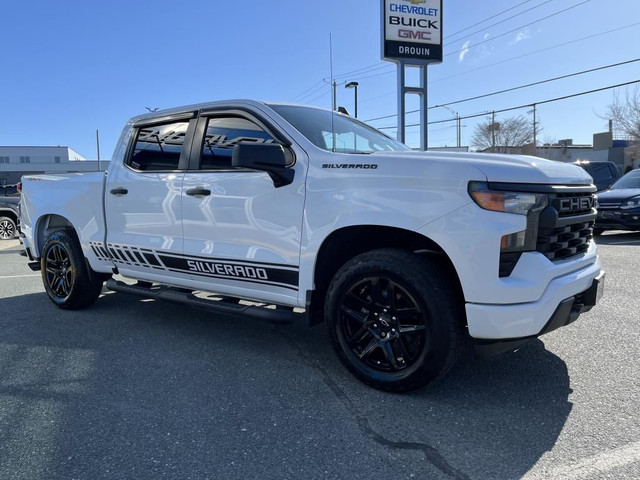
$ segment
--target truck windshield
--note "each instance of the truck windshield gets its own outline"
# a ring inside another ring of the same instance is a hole
[[[288,105],[268,105],[286,120],[311,142],[318,147],[324,150],[350,154],[367,154],[382,151],[403,151],[410,150],[410,148],[373,128],[346,115],[318,108]]]

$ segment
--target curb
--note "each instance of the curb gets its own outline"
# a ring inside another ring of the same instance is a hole
[[[0,243],[0,251],[18,248],[18,250],[21,245],[20,246],[20,242],[17,238],[13,240],[1,240]]]

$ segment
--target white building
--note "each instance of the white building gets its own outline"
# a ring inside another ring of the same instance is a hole
[[[70,147],[62,146],[51,147],[47,146],[0,146],[0,185],[18,183],[23,174],[82,172],[104,170],[109,163],[104,161],[90,161]]]

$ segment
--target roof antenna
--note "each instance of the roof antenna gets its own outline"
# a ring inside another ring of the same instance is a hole
[[[332,35],[330,32],[330,69],[331,83],[333,95],[332,108],[331,122],[332,144],[332,152],[335,153],[336,151],[336,144],[335,121],[335,115],[336,95],[336,89],[334,85],[335,81],[333,75],[333,56],[332,39]]]

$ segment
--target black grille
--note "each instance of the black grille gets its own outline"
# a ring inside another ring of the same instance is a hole
[[[555,193],[550,195],[548,207],[541,212],[538,233],[536,250],[552,261],[564,260],[583,253],[587,251],[593,238],[593,232],[596,216],[596,210],[588,205],[595,205],[595,195],[590,192]],[[568,210],[566,206],[574,207]]]
[[[540,252],[552,261],[564,260],[585,253],[593,240],[593,230],[595,223],[596,215],[594,194],[587,187],[582,191],[577,187],[568,193],[548,193],[548,206],[540,213],[539,217],[528,218],[528,228],[536,229],[535,223],[537,223],[537,235],[535,251]],[[521,253],[500,253],[499,276],[503,278],[510,276],[521,256]]]
[[[537,244],[537,251],[543,254],[549,259],[553,261],[567,259],[586,252],[593,237],[593,233],[594,221],[587,221],[556,228],[539,228]]]

